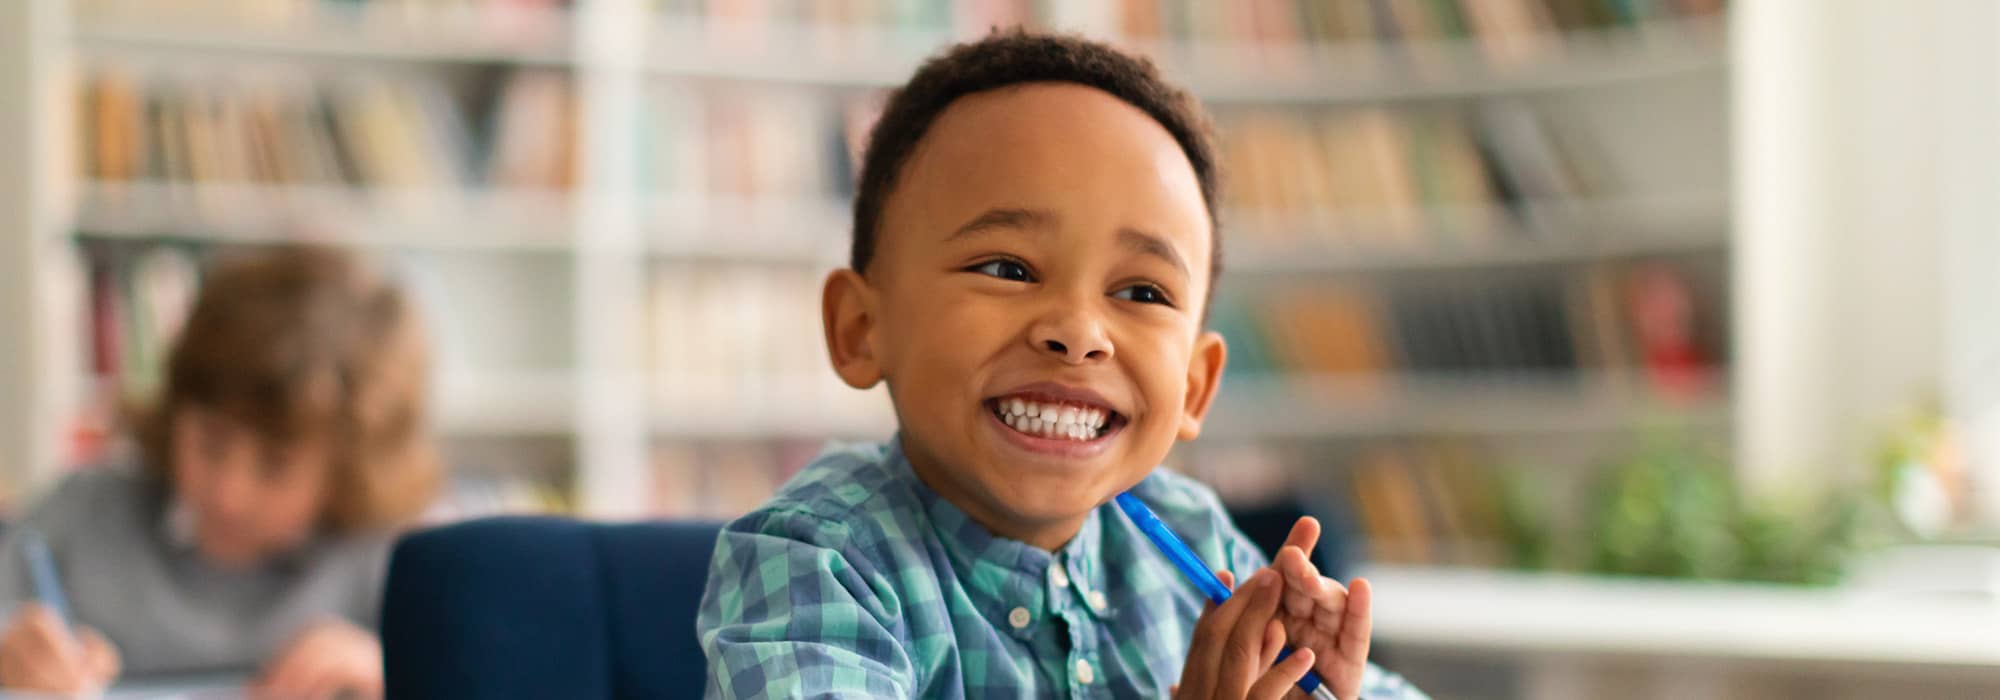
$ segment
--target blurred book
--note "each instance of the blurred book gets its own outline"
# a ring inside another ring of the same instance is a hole
[[[1232,349],[1230,377],[1309,376],[1342,380],[1331,385],[1353,398],[1380,396],[1404,377],[1440,377],[1472,382],[1520,377],[1538,383],[1574,378],[1580,388],[1626,388],[1665,398],[1692,399],[1713,396],[1723,341],[1714,334],[1725,321],[1722,303],[1694,291],[1707,283],[1688,266],[1659,261],[1628,263],[1600,263],[1568,277],[1384,286],[1324,281],[1222,296],[1211,312],[1211,327],[1223,334]]]
[[[189,188],[201,199],[203,187],[342,187],[375,190],[454,191],[483,188],[568,190],[576,181],[575,97],[564,73],[530,70],[510,72],[500,80],[489,128],[472,129],[478,100],[455,92],[442,80],[361,73],[323,80],[300,69],[260,66],[176,74],[106,67],[87,74],[80,91],[82,175],[94,183],[168,183]],[[227,206],[207,206],[203,212],[220,219],[230,216]]]
[[[1618,194],[1608,182],[1588,177],[1605,169],[1587,162],[1586,135],[1572,135],[1567,143],[1552,137],[1540,116],[1522,102],[1500,100],[1470,111],[1453,108],[1396,109],[1373,107],[1327,111],[1229,110],[1218,115],[1224,169],[1232,176],[1225,203],[1238,227],[1255,245],[1284,250],[1336,250],[1338,245],[1425,250],[1494,248],[1530,236],[1548,236],[1564,229],[1560,205]]]

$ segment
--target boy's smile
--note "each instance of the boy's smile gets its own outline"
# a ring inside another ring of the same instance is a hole
[[[887,379],[902,429],[903,448],[922,481],[995,533],[1051,549],[1066,542],[1090,511],[1136,483],[1162,460],[1174,441],[1196,436],[1225,359],[1221,339],[1200,328],[1208,287],[1213,227],[1195,173],[1175,139],[1146,113],[1103,91],[1068,83],[1030,83],[959,97],[937,117],[899,173],[884,208],[876,256],[863,275],[842,269],[828,279],[823,309],[830,351],[844,380],[859,387]]]

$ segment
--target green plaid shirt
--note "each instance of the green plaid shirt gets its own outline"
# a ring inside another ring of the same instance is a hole
[[[887,443],[832,448],[818,457],[763,507],[729,524],[718,541],[697,627],[710,667],[709,697],[736,698],[1164,697],[1177,679],[1204,599],[1112,504],[1094,510],[1077,536],[1056,553],[992,535],[919,481],[894,440]],[[1225,564],[1241,581],[1268,562],[1262,553],[1233,527],[1211,491],[1181,476],[1156,469],[1134,491],[1210,565]],[[1425,697],[1397,676],[1370,666],[1362,697],[1416,699]]]

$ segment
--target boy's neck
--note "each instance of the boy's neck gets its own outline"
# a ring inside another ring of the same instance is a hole
[[[1068,544],[1082,528],[1089,516],[1089,511],[1072,517],[1049,520],[1025,519],[1005,511],[990,499],[976,494],[935,464],[928,456],[912,451],[906,439],[903,444],[904,453],[918,479],[933,491],[966,514],[969,518],[995,536],[1019,541],[1049,552],[1054,552]]]

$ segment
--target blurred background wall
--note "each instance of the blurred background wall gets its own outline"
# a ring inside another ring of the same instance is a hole
[[[883,439],[894,425],[883,396],[847,390],[826,370],[818,333],[817,282],[844,259],[854,155],[885,92],[942,44],[1012,24],[1081,31],[1150,55],[1209,106],[1224,154],[1226,269],[1211,319],[1230,340],[1232,361],[1212,429],[1171,458],[1243,509],[1302,498],[1328,521],[1379,586],[1381,655],[1440,697],[1989,696],[2000,651],[1990,524],[2000,512],[2000,344],[1995,122],[2000,9],[1982,0],[1894,3],[1788,0],[1144,0],[987,2],[711,0],[25,0],[0,12],[0,313],[0,482],[14,507],[62,471],[121,459],[119,407],[144,400],[205,261],[220,249],[302,238],[355,246],[385,259],[423,303],[438,358],[436,416],[455,474],[438,519],[541,510],[593,517],[728,517],[757,505],[829,439]]]

